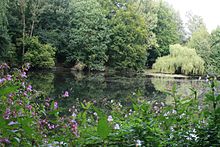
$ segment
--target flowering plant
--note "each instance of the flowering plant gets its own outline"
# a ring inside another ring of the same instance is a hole
[[[74,138],[78,137],[78,129],[77,122],[66,117],[61,117],[60,112],[59,106],[58,102],[50,98],[45,98],[42,96],[38,96],[37,91],[34,90],[31,85],[26,82],[27,72],[30,66],[29,64],[25,64],[20,70],[16,69],[17,70],[10,69],[7,64],[2,64],[0,67],[1,78],[0,79],[0,140],[0,144],[9,144],[13,146],[19,145],[22,146],[31,146],[49,144],[58,144],[66,142],[70,143],[74,142]],[[66,91],[66,96],[68,96]]]

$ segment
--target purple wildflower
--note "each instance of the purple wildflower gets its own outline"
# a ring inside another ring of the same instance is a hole
[[[55,127],[56,126],[52,124],[52,125],[48,123],[48,128],[50,129],[54,129]]]
[[[12,80],[12,76],[11,75],[7,75],[6,78],[6,80],[11,81]]]
[[[48,124],[47,120],[45,119],[41,120],[39,120],[39,124],[41,128],[45,126],[47,124]]]
[[[69,92],[67,91],[65,91],[63,95],[63,97],[69,97]]]
[[[24,91],[23,95],[26,96],[27,96],[27,91]]]
[[[79,137],[78,130],[78,125],[76,121],[71,121],[71,125],[70,123],[71,127],[71,129],[72,133],[76,135],[78,137]]]
[[[10,108],[7,108],[3,116],[4,119],[8,120],[10,117],[11,112]]]
[[[28,84],[27,91],[31,92],[32,91],[32,87],[33,86],[29,85]]]
[[[32,107],[31,105],[27,105],[26,107],[29,111],[30,109],[31,111]]]
[[[12,98],[10,98],[12,97],[8,98],[8,103],[12,105],[14,103]]]
[[[23,71],[21,74],[22,79],[23,78],[27,78],[26,72]]]
[[[23,68],[24,71],[28,71],[30,67],[30,63],[26,63]]]
[[[113,121],[113,117],[111,116],[112,115],[108,116],[108,120],[107,118],[108,122],[112,122]]]
[[[12,121],[7,124],[10,126],[17,124],[19,123],[17,122]]]
[[[5,82],[6,80],[7,79],[4,78],[0,79],[0,84]]]
[[[10,144],[11,142],[10,143],[9,139],[5,138],[0,138],[0,143]]]
[[[54,104],[54,109],[58,109],[58,102],[55,101]]]
[[[17,116],[17,112],[15,111],[13,111],[12,114],[15,119]]]
[[[25,83],[23,81],[21,84],[24,89],[25,87]]]

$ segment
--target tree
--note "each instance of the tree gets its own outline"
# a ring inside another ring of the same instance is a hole
[[[43,42],[44,43],[49,43],[53,46],[57,48],[56,57],[57,61],[62,63],[65,61],[66,55],[68,52],[69,37],[70,23],[70,16],[71,18],[70,9],[70,1],[72,0],[44,0],[46,1],[38,0],[40,1],[38,10],[40,10],[40,13],[37,12],[38,20],[36,25],[35,26],[35,31],[34,36],[39,36],[39,40]]]
[[[187,21],[186,25],[187,29],[187,37],[190,38],[194,32],[196,32],[198,29],[206,27],[205,26],[205,25],[202,17],[197,15],[195,15],[191,12],[187,12],[186,17],[187,17]]]
[[[193,33],[188,43],[187,44],[188,47],[191,48],[195,48],[198,55],[204,59],[206,66],[207,66],[208,59],[210,54],[210,35],[207,30],[205,26],[202,26],[199,28],[194,32]]]
[[[0,3],[0,57],[1,57],[0,61],[5,59],[5,55],[6,55],[10,45],[10,39],[8,34],[8,30],[7,28],[8,24],[6,15],[7,12],[8,0],[1,0]]]
[[[165,57],[160,57],[157,59],[155,64],[153,66],[153,70],[154,68],[157,72],[166,73],[180,73],[188,75],[189,74],[203,74],[204,70],[204,62],[202,58],[198,56],[195,50],[195,49],[184,47],[178,44],[174,44],[176,45],[170,45],[170,55],[164,56]]]
[[[220,55],[219,57],[220,53],[220,26],[219,26],[214,30],[212,31],[211,36],[210,43],[211,41],[211,51],[208,61],[208,68],[209,66],[208,71],[211,72],[220,73]]]
[[[71,20],[70,18],[71,25],[70,23],[71,27],[69,34],[69,43],[66,58],[66,62],[73,66],[74,64],[81,63],[85,64],[88,70],[104,70],[104,65],[108,58],[107,57],[106,53],[107,49],[108,35],[106,25],[107,21],[104,14],[102,12],[102,8],[100,4],[95,0],[89,0],[85,1],[77,0],[72,0],[71,7]]]
[[[149,66],[150,66],[153,64],[157,57],[158,57],[170,54],[169,53],[169,45],[172,44],[180,43],[182,42],[183,30],[182,23],[179,14],[170,6],[166,2],[162,1],[160,1],[159,4],[157,15],[158,18],[157,25],[154,30],[154,32],[156,35],[158,46],[159,47],[156,47],[150,52],[151,62]]]
[[[109,45],[108,52],[109,59],[108,61],[108,65],[117,69],[126,69],[128,68],[137,70],[142,69],[145,65],[146,61],[147,49],[148,45],[147,42],[147,38],[149,33],[146,27],[145,20],[137,11],[137,7],[136,7],[130,3],[125,6],[127,7],[122,7],[117,9],[115,13],[109,21],[111,30],[110,35],[111,41]]]

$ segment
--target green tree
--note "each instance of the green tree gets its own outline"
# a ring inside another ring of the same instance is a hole
[[[191,12],[187,12],[186,16],[187,18],[186,29],[187,27],[187,37],[190,38],[193,34],[195,32],[199,29],[202,28],[206,27],[205,26],[203,19],[201,16],[195,15]]]
[[[202,26],[203,27],[198,28],[192,35],[188,43],[187,44],[188,47],[191,48],[195,48],[198,55],[204,59],[206,66],[207,64],[210,53],[210,35],[207,30],[206,27]]]
[[[137,12],[137,8],[136,6],[131,4],[127,4],[125,8],[125,6],[117,9],[115,13],[115,15],[109,20],[111,32],[111,37],[110,35],[111,40],[108,51],[109,58],[108,63],[108,65],[117,69],[124,69],[129,68],[138,70],[144,67],[146,62],[146,57],[147,53],[146,51],[148,46],[147,41],[147,37],[149,33],[146,26],[145,21],[145,19]]]
[[[107,57],[106,53],[107,49],[108,37],[108,31],[106,25],[107,21],[104,14],[102,12],[102,8],[100,4],[95,0],[89,0],[85,1],[77,0],[72,0],[71,7],[71,18],[70,20],[71,24],[71,28],[69,34],[69,42],[66,59],[66,62],[73,65],[78,63],[82,63],[85,64],[87,69],[92,70],[104,70],[104,65],[108,58]]]
[[[151,58],[150,56],[151,64],[148,66],[150,66],[155,62],[156,58],[161,56],[168,55],[169,53],[169,45],[172,44],[180,43],[183,41],[181,40],[183,37],[183,32],[182,22],[178,13],[167,3],[163,1],[160,1],[159,3],[157,15],[158,19],[156,29],[155,27],[154,32],[156,35],[158,46],[158,47],[153,48],[150,53]]]
[[[24,61],[27,62],[31,63],[32,67],[37,68],[50,68],[54,66],[55,64],[54,59],[55,61],[55,51],[57,50],[50,45],[48,44],[41,44],[38,39],[37,37],[27,37],[25,40],[25,47],[27,50],[25,54],[24,55]]]
[[[53,46],[57,48],[56,57],[58,62],[62,62],[61,63],[65,61],[66,55],[68,53],[68,49],[69,39],[68,39],[70,27],[70,9],[69,5],[71,0],[46,0],[42,2],[42,0],[38,0],[40,1],[38,10],[40,10],[40,13],[37,11],[37,19],[34,19],[34,14],[32,18],[32,20],[36,20],[35,22],[35,29],[34,34],[35,36],[39,36],[39,40],[43,42],[44,43],[49,43]]]
[[[184,47],[178,44],[174,44],[176,45],[170,45],[170,55],[165,56],[163,57],[159,57],[156,61],[156,62],[153,66],[153,70],[154,68],[157,72],[166,73],[180,73],[188,75],[189,74],[203,74],[204,70],[204,63],[203,59],[199,56],[197,54],[195,49]]]
[[[9,38],[7,26],[8,26],[7,21],[6,13],[7,13],[8,0],[1,0],[0,3],[0,59],[1,57],[0,61],[5,59],[5,55],[6,55],[10,45],[10,38]]]
[[[220,55],[219,57],[220,53],[220,26],[219,26],[214,30],[212,31],[211,36],[210,43],[211,41],[211,51],[208,62],[209,71],[212,72],[220,73]]]

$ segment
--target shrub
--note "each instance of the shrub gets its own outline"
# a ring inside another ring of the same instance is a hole
[[[25,42],[25,46],[27,49],[27,50],[24,56],[24,61],[31,63],[32,67],[37,68],[50,68],[54,66],[55,64],[54,59],[55,61],[55,51],[57,50],[50,45],[48,44],[41,44],[38,39],[37,37],[29,37],[31,38],[26,38]]]

